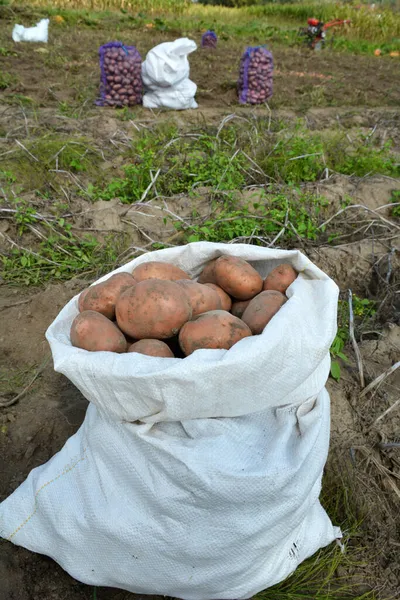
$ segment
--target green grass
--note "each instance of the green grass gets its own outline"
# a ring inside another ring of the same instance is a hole
[[[373,139],[360,135],[350,142],[343,132],[325,134],[309,132],[300,122],[290,126],[278,123],[271,129],[267,120],[259,119],[250,133],[247,126],[227,126],[216,136],[217,128],[195,128],[182,136],[175,127],[163,126],[147,131],[133,140],[131,150],[125,154],[122,177],[114,178],[105,185],[90,185],[88,192],[93,200],[119,198],[122,203],[138,202],[147,191],[149,198],[157,194],[167,196],[195,191],[197,187],[206,187],[217,192],[231,191],[245,186],[269,183],[294,184],[318,181],[326,169],[347,175],[363,176],[376,173],[395,177],[400,175],[399,157],[392,152],[390,140],[381,147],[376,145]]]
[[[16,199],[13,204],[15,212],[12,219],[17,228],[18,237],[10,248],[8,252],[3,252],[0,258],[1,275],[6,282],[22,285],[40,285],[47,281],[60,281],[70,279],[78,275],[94,278],[108,272],[114,268],[118,259],[118,254],[125,246],[126,241],[123,235],[116,237],[111,235],[100,241],[97,237],[87,234],[78,237],[74,232],[71,224],[64,217],[50,217],[44,218],[36,212],[36,209],[22,201]],[[36,239],[34,249],[27,247],[20,240],[22,235],[27,232],[32,233]]]
[[[17,80],[15,76],[7,72],[0,70],[0,90],[5,90],[11,87],[15,84]]]

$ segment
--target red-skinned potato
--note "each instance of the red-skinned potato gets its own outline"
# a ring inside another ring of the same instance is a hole
[[[127,352],[134,352],[150,356],[157,357],[173,358],[174,354],[166,343],[159,340],[153,339],[143,339],[136,342],[129,346]]]
[[[263,290],[273,290],[278,291],[284,294],[293,281],[297,278],[297,273],[291,265],[287,263],[284,263],[273,269],[265,279],[263,285]]]
[[[213,290],[206,286],[198,283],[192,280],[178,280],[176,283],[182,287],[186,294],[187,294],[192,307],[192,318],[202,313],[213,310],[221,309],[221,301],[219,296],[215,290]]]
[[[226,311],[220,310],[216,310],[198,315],[195,319],[186,323],[179,332],[179,343],[186,357],[198,349],[229,349],[240,340],[251,335],[251,331],[248,326],[239,319]]]
[[[84,310],[83,307],[83,303],[86,296],[90,288],[87,288],[81,292],[78,299],[78,308],[79,312],[82,312]]]
[[[246,300],[244,301],[234,301],[232,305],[231,312],[235,317],[241,318],[245,310],[249,304],[251,300]]]
[[[246,261],[240,258],[226,255],[223,255],[216,260],[215,267],[215,283],[219,286],[226,292],[238,300],[246,300],[252,298],[262,290],[263,280],[256,270]]]
[[[254,335],[261,334],[265,327],[286,301],[288,300],[283,294],[277,291],[268,290],[262,292],[252,299],[241,317],[244,323],[248,325]]]
[[[113,322],[99,312],[89,310],[79,313],[74,320],[71,327],[70,336],[71,342],[73,346],[90,351],[107,351],[119,353],[125,352],[127,348],[126,340],[123,334]]]
[[[232,306],[232,300],[228,294],[220,287],[215,284],[211,283],[207,283],[203,285],[205,285],[216,291],[220,298],[221,302],[221,309],[229,312]]]
[[[117,273],[108,278],[106,281],[91,286],[86,292],[81,304],[82,311],[93,310],[102,314],[110,319],[114,319],[115,315],[115,306],[118,298],[122,292],[136,284],[135,279],[128,273]]]
[[[139,282],[150,279],[156,279],[172,281],[186,279],[190,279],[189,275],[184,271],[175,265],[169,263],[157,261],[153,261],[151,262],[143,263],[139,265],[133,270],[132,275],[138,283]]]
[[[127,335],[139,340],[147,338],[166,339],[176,335],[184,323],[192,317],[192,309],[188,296],[176,282],[156,279],[148,279],[138,283],[121,294],[116,304],[116,317],[119,328]]]
[[[198,278],[198,282],[202,284],[209,283],[215,283],[215,264],[217,259],[215,259],[206,264],[206,265],[203,269]]]

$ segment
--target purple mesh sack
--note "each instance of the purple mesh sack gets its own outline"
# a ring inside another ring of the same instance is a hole
[[[248,47],[242,56],[240,64],[240,71],[238,83],[238,89],[239,103],[244,104],[248,103],[253,104],[262,104],[272,96],[273,76],[273,58],[271,52],[267,50],[263,45],[258,47]]]
[[[138,105],[142,103],[143,87],[141,73],[141,68],[142,60],[140,54],[134,46],[126,46],[122,43],[117,41],[108,43],[99,47],[99,54],[101,75],[100,92],[100,97],[96,103],[98,106],[113,106],[118,107]]]
[[[209,30],[203,34],[201,42],[201,46],[204,48],[213,48],[215,49],[217,45],[217,36],[215,32],[210,30]]]

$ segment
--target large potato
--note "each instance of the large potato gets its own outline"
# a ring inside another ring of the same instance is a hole
[[[113,322],[99,312],[88,310],[80,313],[74,320],[71,327],[70,335],[70,339],[73,346],[90,351],[107,351],[121,353],[125,352],[127,347],[127,343],[123,334]]]
[[[221,301],[219,296],[216,291],[211,289],[205,285],[200,284],[192,280],[178,280],[176,283],[184,289],[190,301],[192,308],[192,318],[202,313],[213,310],[221,309]]]
[[[228,294],[220,287],[215,284],[211,283],[204,284],[217,292],[220,298],[221,302],[221,306],[222,310],[229,311],[230,311],[232,304],[232,300]]]
[[[248,325],[254,335],[262,333],[265,327],[272,318],[279,310],[283,304],[288,300],[281,292],[269,290],[271,291],[263,291],[250,301],[242,316],[242,320]]]
[[[87,290],[81,303],[81,311],[93,310],[102,314],[110,319],[114,319],[115,315],[115,305],[120,294],[128,288],[134,286],[136,282],[134,278],[128,273],[117,273],[108,278],[106,281],[93,285]]]
[[[284,294],[293,281],[297,278],[297,273],[291,265],[287,263],[283,263],[271,271],[264,281],[263,286],[263,290],[273,290],[278,291]]]
[[[215,267],[215,283],[222,288],[225,292],[239,300],[246,300],[252,298],[261,291],[263,283],[261,276],[258,273],[250,264],[241,258],[225,255],[223,255],[216,260]]]
[[[157,357],[174,357],[174,354],[166,343],[159,340],[153,339],[143,339],[134,343],[128,347],[128,352],[134,352],[150,356]]]
[[[198,278],[198,282],[202,284],[209,283],[215,283],[215,264],[217,259],[215,259],[206,264],[206,265],[203,269]]]
[[[79,312],[82,312],[84,310],[83,305],[85,298],[90,288],[87,288],[81,292],[78,298],[78,308]]]
[[[239,301],[233,302],[231,310],[231,313],[235,316],[239,318],[241,318],[245,310],[249,304],[251,300],[246,300],[244,301]]]
[[[150,279],[156,279],[173,281],[185,279],[190,279],[189,275],[184,271],[178,267],[170,263],[155,261],[144,263],[139,265],[133,270],[132,275],[135,279],[135,280],[139,282]]]
[[[199,315],[194,319],[186,323],[179,332],[179,343],[186,357],[198,349],[229,349],[240,340],[251,335],[251,331],[248,326],[239,319],[226,311],[220,310],[213,310]]]
[[[176,282],[156,279],[149,279],[138,283],[121,294],[116,304],[116,317],[118,325],[124,333],[138,340],[146,338],[166,339],[176,335],[184,323],[191,319],[192,313],[191,305],[188,296]]]

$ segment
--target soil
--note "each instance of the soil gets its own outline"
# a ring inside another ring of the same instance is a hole
[[[12,287],[0,281],[0,399],[11,400],[25,388],[39,368],[40,373],[21,399],[7,408],[0,408],[0,501],[14,491],[31,470],[51,458],[82,423],[88,402],[66,378],[54,372],[45,336],[46,329],[67,301],[88,284],[79,278],[38,288]],[[400,597],[400,537],[398,513],[400,465],[398,448],[383,445],[400,439],[400,406],[395,404],[399,397],[400,368],[362,398],[355,353],[348,347],[349,362],[341,364],[341,380],[327,382],[332,402],[332,439],[327,474],[350,472],[364,516],[362,532],[368,552],[368,567],[361,567],[380,590],[380,598]],[[82,27],[53,29],[49,46],[13,45],[9,42],[10,14],[4,10],[0,45],[15,52],[16,56],[0,56],[0,68],[15,75],[15,82],[0,95],[0,152],[8,152],[9,144],[25,132],[55,131],[95,139],[98,146],[134,133],[132,120],[125,121],[113,110],[92,108],[98,84],[97,48],[110,38],[111,30]],[[390,59],[329,53],[310,54],[303,49],[272,47],[278,72],[271,106],[275,118],[293,119],[301,114],[311,129],[327,129],[339,126],[347,130],[376,127],[399,147],[400,101],[400,71]],[[378,315],[372,330],[362,330],[359,340],[366,384],[372,381],[400,358],[400,313],[398,279],[400,271],[399,236],[343,240],[340,246],[323,245],[301,248],[322,269],[336,281],[344,295],[350,287],[355,294],[377,300]],[[190,56],[191,76],[198,85],[199,110],[176,114],[150,113],[138,108],[134,113],[136,123],[173,118],[178,125],[202,123],[215,125],[234,111],[238,116],[268,116],[268,110],[237,106],[235,87],[242,42],[222,40],[216,52],[200,51]],[[95,590],[72,579],[52,560],[7,543],[0,543],[0,600],[91,600]],[[101,232],[129,232],[132,246],[146,244],[144,233],[156,241],[179,240],[173,227],[164,223],[165,203],[153,201],[140,210],[116,201],[91,203],[74,197],[75,226]],[[347,196],[373,211],[390,202],[392,190],[400,190],[400,182],[384,177],[353,178],[336,176],[308,187],[328,197],[325,219],[335,215]],[[118,37],[137,46],[143,55],[154,45],[185,33],[125,29],[118,31]],[[168,199],[167,209],[185,219],[195,209],[200,216],[208,214],[210,201],[206,188],[195,198],[181,196]],[[119,590],[97,588],[98,600],[142,598]],[[8,221],[0,220],[0,232],[16,235]],[[64,102],[75,110],[73,118],[59,111]],[[101,167],[118,172],[118,157]],[[349,211],[341,219],[344,235],[348,232]],[[31,99],[28,109],[20,99],[22,95]],[[5,242],[0,235],[0,253]]]

